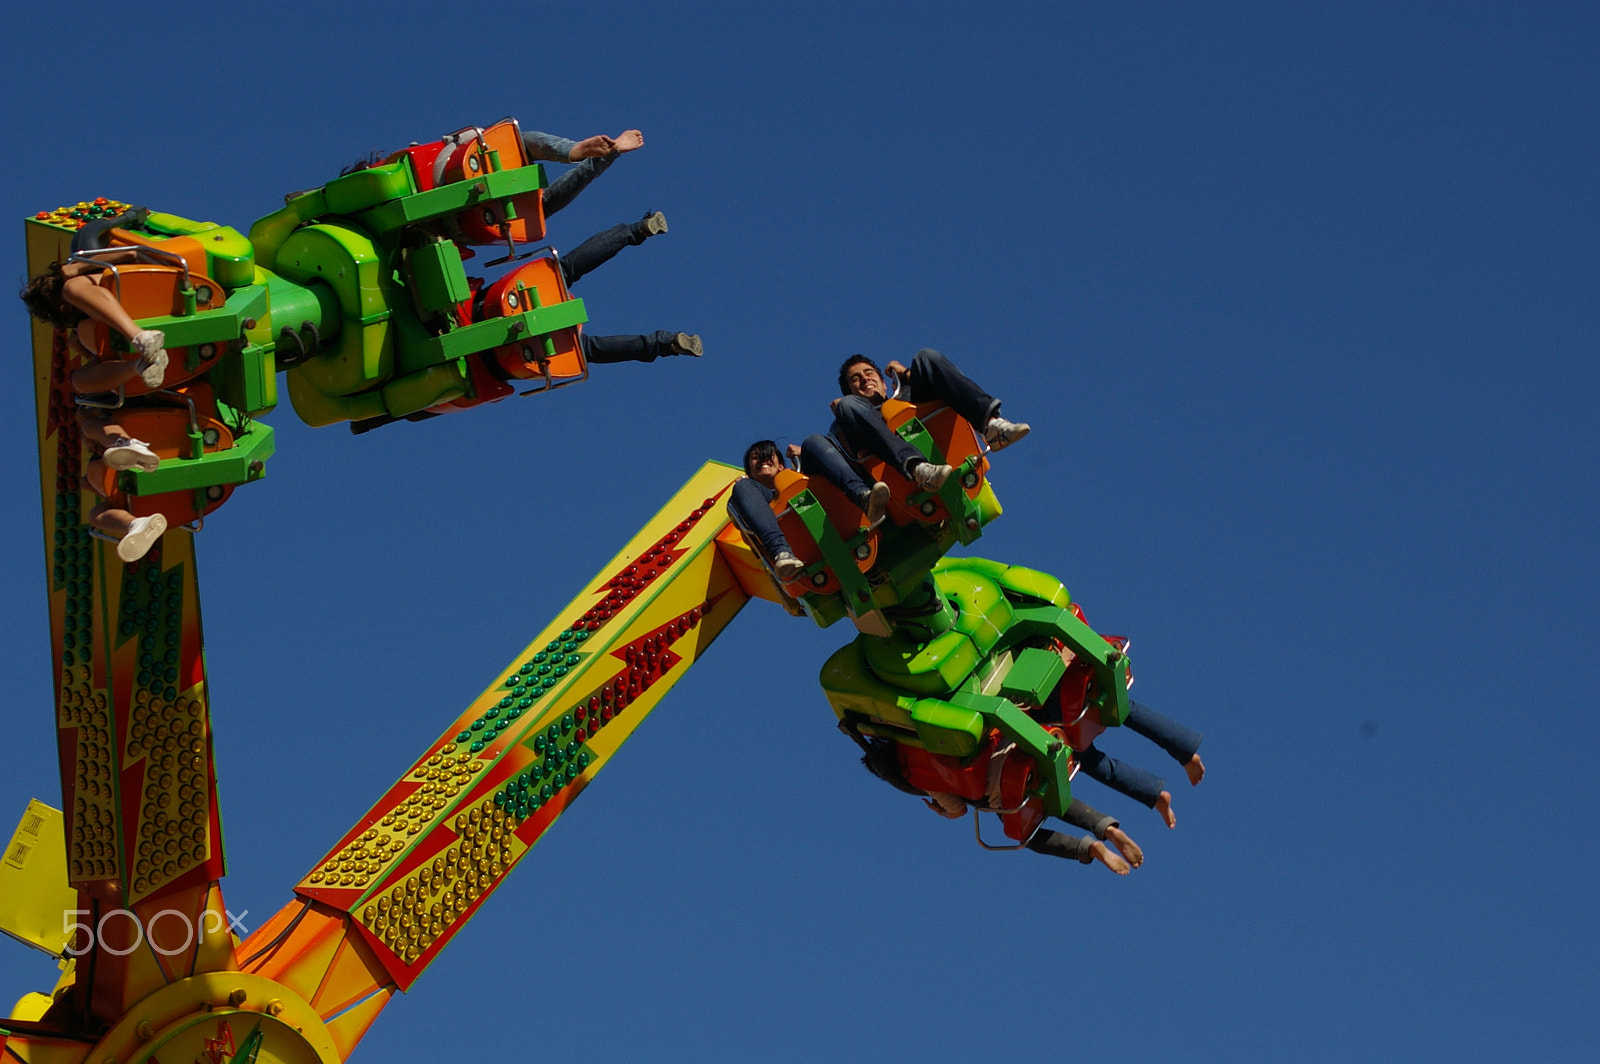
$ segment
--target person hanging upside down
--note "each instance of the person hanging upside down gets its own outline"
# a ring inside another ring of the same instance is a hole
[[[1039,826],[1022,844],[1035,853],[1077,860],[1084,865],[1099,861],[1115,874],[1124,875],[1143,864],[1142,849],[1122,830],[1116,818],[1101,813],[1074,797],[1061,817],[1069,824],[1089,833],[1078,838]],[[987,792],[980,800],[942,791],[922,790],[908,782],[902,769],[901,753],[894,742],[880,737],[868,737],[842,724],[840,728],[863,748],[862,764],[874,775],[902,791],[923,797],[928,808],[950,820],[964,817],[970,804],[975,810],[998,811],[1005,807],[1000,798],[999,768],[1014,746],[1008,743],[980,754],[991,767]],[[958,759],[948,758],[954,765]]]
[[[560,162],[577,164],[557,177],[544,191],[543,208],[546,219],[560,211],[612,164],[618,156],[641,148],[644,143],[642,132],[633,128],[614,136],[596,135],[577,141],[538,131],[525,131],[521,136],[529,162]],[[442,160],[448,155],[447,151],[439,153]]]
[[[1175,815],[1172,809],[1172,796],[1163,779],[1150,772],[1107,755],[1091,744],[1075,753],[1082,772],[1089,777],[1140,802],[1158,813],[1169,828],[1175,828]],[[1183,767],[1192,786],[1198,786],[1206,771],[1198,752],[1204,735],[1137,702],[1130,702],[1130,712],[1125,722],[1127,727],[1158,745]]]
[[[743,457],[746,476],[734,483],[728,505],[729,514],[741,531],[758,542],[780,580],[789,581],[799,577],[805,566],[794,554],[769,503],[778,497],[776,475],[786,467],[774,441],[763,440],[750,444]],[[789,456],[805,475],[822,477],[856,503],[873,525],[884,518],[891,491],[882,481],[869,485],[827,438],[812,434],[800,446],[790,445]]]
[[[924,490],[937,490],[953,470],[949,465],[930,462],[913,446],[888,428],[880,408],[889,396],[884,377],[875,362],[861,353],[848,358],[840,368],[838,382],[843,398],[834,401],[835,420],[833,434],[856,457],[871,454],[898,470]],[[899,398],[912,402],[943,401],[972,426],[993,451],[1001,449],[1028,435],[1030,425],[1010,422],[1000,416],[1000,401],[990,396],[957,369],[947,357],[932,348],[919,350],[910,367],[892,360],[886,368],[902,382]]]
[[[34,318],[77,336],[80,352],[94,360],[89,348],[94,342],[94,323],[103,323],[123,336],[135,358],[97,363],[98,371],[84,379],[80,392],[112,391],[137,375],[152,389],[162,386],[168,359],[162,331],[141,329],[109,290],[99,286],[94,279],[108,265],[124,265],[138,261],[136,249],[130,248],[95,256],[92,261],[69,259],[67,263],[52,262],[46,272],[31,278],[19,295]],[[138,223],[149,213],[142,208],[134,208],[115,217],[90,221],[73,237],[70,254],[100,250],[110,228]]]

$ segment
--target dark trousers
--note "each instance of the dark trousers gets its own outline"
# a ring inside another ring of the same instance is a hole
[[[1104,840],[1109,828],[1118,826],[1117,819],[1101,813],[1077,799],[1073,799],[1061,818],[1072,826],[1092,833],[1079,837],[1073,837],[1052,830],[1040,829],[1026,842],[1028,848],[1040,853],[1077,860],[1086,864],[1093,862],[1092,847],[1095,839]]]
[[[579,279],[613,258],[622,248],[641,244],[647,237],[642,220],[631,223],[622,223],[595,234],[579,245],[561,259],[561,266],[567,286],[572,287]]]
[[[1165,780],[1146,770],[1111,757],[1092,745],[1074,754],[1085,775],[1153,809],[1166,787]],[[1198,750],[1204,735],[1136,702],[1131,702],[1126,726],[1153,742],[1180,764],[1186,764]]]
[[[632,361],[652,363],[656,358],[678,354],[671,346],[677,333],[659,330],[648,335],[622,335],[592,336],[587,333],[580,334],[580,342],[585,360],[591,364],[605,364]]]
[[[777,493],[746,476],[735,482],[728,503],[730,517],[741,531],[757,540],[770,560],[791,549],[778,524],[777,516],[769,506]],[[818,475],[831,483],[859,505],[871,488],[831,441],[819,435],[811,435],[801,444],[800,471],[809,477]]]
[[[789,552],[790,548],[779,527],[777,518],[769,504],[777,494],[752,478],[744,477],[735,482],[731,491],[728,506],[729,517],[743,533],[756,539],[768,559],[772,560],[782,553]]]
[[[963,374],[945,355],[933,349],[922,349],[913,359],[900,398],[915,402],[944,401],[980,434],[991,418],[999,413],[1000,403]],[[909,475],[912,469],[926,459],[920,452],[887,427],[878,402],[856,396],[844,396],[836,409],[834,433],[853,456],[873,455]]]
[[[583,160],[571,166],[544,190],[543,209],[546,218],[558,213],[586,188],[588,184],[606,170],[612,163],[613,157],[602,156]]]

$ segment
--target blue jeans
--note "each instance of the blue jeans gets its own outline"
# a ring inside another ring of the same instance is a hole
[[[640,245],[648,236],[641,221],[620,224],[593,235],[559,261],[569,289],[582,277],[610,260],[624,247]]]
[[[769,504],[778,494],[748,476],[735,482],[728,505],[728,511],[736,526],[759,542],[769,559],[775,559],[778,554],[792,551]],[[863,505],[871,486],[860,475],[831,441],[821,435],[810,435],[801,444],[800,469],[806,476],[819,476],[831,483],[858,505]]]
[[[1087,749],[1074,753],[1085,775],[1152,808],[1166,788],[1164,779],[1146,770],[1108,756],[1091,744]],[[1125,723],[1129,728],[1158,745],[1180,764],[1185,764],[1194,756],[1203,740],[1203,735],[1136,702],[1131,702],[1129,715]]]
[[[601,156],[582,160],[556,178],[544,191],[543,201],[544,213],[547,218],[563,209],[614,161],[615,156]],[[525,131],[522,136],[525,150],[529,161],[570,162],[570,152],[576,145],[576,141],[537,131]]]
[[[778,494],[750,477],[743,477],[735,482],[731,491],[728,506],[729,516],[741,531],[757,540],[768,559],[773,561],[779,554],[790,552],[790,547],[779,527],[777,517],[770,507],[770,503]]]
[[[871,487],[831,440],[824,436],[813,434],[801,442],[800,471],[807,476],[820,476],[839,489],[853,502],[863,505]]]
[[[900,398],[914,402],[943,401],[981,434],[990,419],[999,413],[1000,403],[963,374],[945,355],[933,349],[922,349],[913,359]],[[840,399],[832,432],[854,456],[873,455],[910,476],[911,470],[927,459],[914,447],[888,428],[878,401],[850,395]]]
[[[587,333],[580,334],[580,343],[585,360],[591,364],[606,364],[632,361],[643,362],[652,362],[658,358],[679,354],[672,346],[677,333],[659,330],[647,335],[620,335],[592,336]]]

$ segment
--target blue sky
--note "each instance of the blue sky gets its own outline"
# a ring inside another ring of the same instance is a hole
[[[1030,854],[994,854],[863,771],[814,681],[822,660],[849,636],[753,603],[413,989],[387,1009],[355,1059],[659,1060],[1014,1059],[1037,1053],[1217,1061],[1569,1058],[1592,1050],[1597,969],[1596,564],[1599,17],[1581,5],[809,5],[794,10],[605,4],[487,9],[289,3],[202,10],[86,4],[65,15],[2,14],[9,217],[102,194],[240,228],[358,156],[504,116],[575,137],[639,126],[648,139],[550,225],[557,247],[659,208],[672,232],[624,254],[579,286],[599,332],[681,329],[705,336],[706,358],[599,368],[582,388],[360,436],[300,425],[284,402],[268,479],[235,494],[197,543],[230,874],[224,892],[251,928],[289,899],[289,886],[706,458],[734,460],[751,438],[818,431],[841,358],[943,349],[1035,429],[992,472],[1006,512],[972,552],[1058,573],[1099,629],[1131,635],[1139,699],[1205,731],[1206,783],[1175,788],[1178,829],[1088,781],[1079,790],[1144,844],[1148,863],[1126,879]],[[18,504],[0,512],[0,599],[9,678],[0,805],[7,827],[32,795],[57,801],[31,399],[19,387],[0,426]],[[49,983],[49,961],[0,943],[0,999]],[[1112,735],[1107,750],[1165,768],[1136,736]]]

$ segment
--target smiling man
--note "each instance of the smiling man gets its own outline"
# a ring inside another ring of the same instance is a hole
[[[839,385],[843,398],[835,402],[834,435],[856,456],[871,454],[901,471],[924,490],[937,490],[952,471],[952,467],[927,461],[921,453],[890,429],[882,416],[881,407],[889,392],[879,367],[866,355],[856,354],[847,359],[839,370]],[[923,348],[914,358],[909,368],[895,360],[886,367],[903,383],[898,397],[912,402],[943,401],[983,436],[991,450],[1000,450],[1028,434],[1030,426],[1000,418],[1000,401],[987,394],[939,351]]]

